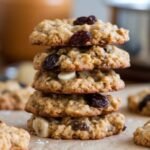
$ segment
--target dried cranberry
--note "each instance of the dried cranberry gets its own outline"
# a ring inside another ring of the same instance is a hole
[[[76,19],[73,23],[75,25],[80,25],[87,24],[91,25],[95,23],[97,20],[95,16],[91,16],[87,17],[83,16],[84,17],[80,17]]]
[[[73,120],[75,121],[72,121],[71,125],[72,123],[72,129],[76,131],[76,130],[80,130],[87,131],[89,130],[89,127],[85,124],[87,123],[76,121],[78,120]]]
[[[74,46],[80,46],[87,45],[85,44],[91,40],[91,34],[89,32],[85,31],[79,31],[74,34],[72,36],[69,41],[69,45]]]
[[[138,107],[141,112],[142,110],[145,106],[146,106],[149,101],[150,103],[150,94],[146,96],[145,96],[141,102],[140,102]]]
[[[47,56],[43,63],[43,69],[48,71],[55,68],[57,65],[57,63],[59,59],[59,55],[57,54],[51,54]]]
[[[108,106],[109,102],[106,96],[99,94],[87,94],[86,96],[85,94],[85,99],[90,106],[98,108],[103,108]]]

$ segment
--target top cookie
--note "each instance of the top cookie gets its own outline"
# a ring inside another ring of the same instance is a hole
[[[91,16],[87,17],[80,17],[76,19],[70,19],[58,20],[60,19],[52,20],[45,20],[38,24],[30,36],[30,40],[32,44],[43,45],[52,46],[50,47],[61,46],[81,46],[94,45],[98,45],[103,46],[107,44],[122,44],[127,41],[129,40],[129,34],[128,30],[121,28],[119,28],[115,25],[113,25],[109,23],[105,23],[100,20],[96,19],[96,17],[94,16]]]

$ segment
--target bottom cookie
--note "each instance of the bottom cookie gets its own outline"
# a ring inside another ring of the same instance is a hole
[[[29,143],[30,139],[30,136],[28,132],[22,129],[17,128],[9,126],[8,126],[4,123],[0,121],[0,150],[27,150],[28,148]]]
[[[136,144],[148,147],[150,147],[150,121],[146,122],[148,123],[145,123],[143,127],[141,127],[137,128],[135,132],[134,133],[134,138],[133,136],[134,140],[134,141]]]
[[[34,116],[30,119],[29,119],[27,124],[30,131],[32,133],[40,137],[47,137],[57,139],[79,139],[83,140],[94,139],[101,139],[105,137],[113,135],[118,134],[124,130],[125,128],[125,116],[119,113],[113,113],[105,116],[100,116],[87,118],[87,117],[78,118],[73,118],[69,117],[61,118],[54,119],[54,118],[47,119],[47,120],[43,118]]]

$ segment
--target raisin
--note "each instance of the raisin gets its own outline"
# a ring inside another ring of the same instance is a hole
[[[87,24],[91,25],[95,23],[97,20],[95,16],[92,15],[88,17],[87,20]]]
[[[27,86],[27,85],[21,82],[19,82],[20,87],[22,88],[26,88]]]
[[[78,120],[73,120],[75,121],[72,121],[71,125],[72,123],[72,129],[76,131],[79,130],[88,131],[89,129],[89,127],[85,124],[87,123],[76,121]]]
[[[91,34],[89,32],[85,31],[79,31],[77,32],[71,36],[70,40],[69,41],[69,45],[74,46],[80,46],[87,45],[85,44],[91,40]]]
[[[127,127],[125,125],[122,130],[123,131],[125,131]]]
[[[48,71],[55,68],[57,65],[57,63],[59,59],[59,55],[57,54],[51,54],[47,56],[43,63],[43,69],[47,71]]]
[[[140,102],[138,107],[141,112],[142,110],[145,106],[146,106],[149,101],[150,103],[150,94],[146,96],[145,96],[141,102]]]
[[[81,45],[80,50],[82,53],[86,52],[92,48],[92,46],[90,45],[88,46],[82,46]]]
[[[91,25],[95,23],[97,20],[95,16],[83,17],[85,16],[81,17],[80,17],[76,19],[73,23],[73,25],[80,25],[87,24]]]
[[[107,52],[107,48],[103,48],[105,52]]]
[[[50,94],[48,93],[43,92],[42,95],[42,97],[50,97]]]
[[[109,102],[109,101],[106,96],[99,94],[87,94],[86,96],[85,94],[85,99],[90,106],[98,108],[103,108],[108,106]]]
[[[73,23],[75,25],[82,25],[86,23],[87,21],[87,17],[80,17],[76,19]]]

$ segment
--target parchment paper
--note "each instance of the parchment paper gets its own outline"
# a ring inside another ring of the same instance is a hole
[[[128,111],[126,98],[129,94],[133,94],[136,92],[148,87],[150,88],[150,85],[142,85],[136,84],[138,85],[131,85],[127,87],[123,90],[113,93],[113,95],[115,95],[119,96],[122,100],[122,105],[120,109],[120,110],[126,117],[126,124],[127,128],[125,132],[124,132],[119,135],[112,136],[101,140],[89,140],[85,141],[75,140],[56,140],[40,138],[33,136],[32,135],[31,140],[29,148],[31,150],[146,150],[150,149],[150,148],[140,147],[142,146],[136,146],[133,141],[132,138],[134,130],[139,126],[142,126],[150,117],[146,117],[135,114]],[[30,119],[31,114],[25,112],[15,111],[1,111],[0,114],[0,120],[4,120],[7,124],[15,126],[25,128],[26,130],[26,121],[29,117]]]

